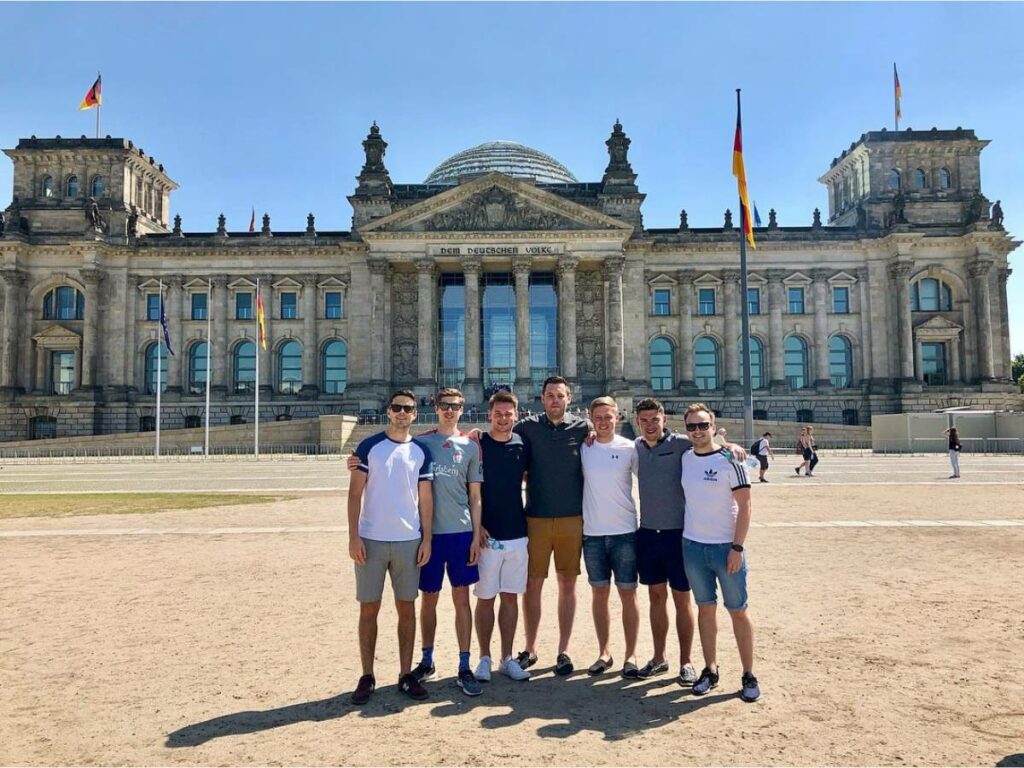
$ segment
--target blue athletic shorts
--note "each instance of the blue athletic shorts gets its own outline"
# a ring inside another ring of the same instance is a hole
[[[677,591],[690,591],[690,585],[684,565],[682,542],[682,529],[664,529],[660,530],[641,528],[637,530],[636,546],[638,574],[640,583],[646,585],[659,585],[668,582],[671,588]]]
[[[433,534],[431,542],[431,559],[420,569],[419,589],[424,592],[440,592],[446,568],[449,582],[454,587],[468,586],[479,581],[479,574],[477,565],[470,566],[467,564],[473,535],[472,531],[448,534]]]

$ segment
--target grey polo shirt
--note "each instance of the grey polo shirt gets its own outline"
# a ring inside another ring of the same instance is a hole
[[[681,480],[682,467],[681,460],[683,454],[693,447],[687,436],[666,430],[658,442],[651,448],[642,437],[636,439],[638,466],[638,479],[640,502],[640,528],[670,530],[683,528],[685,503]]]
[[[527,479],[527,516],[548,518],[582,516],[583,490],[584,486],[581,455],[581,447],[592,428],[590,421],[568,415],[555,426],[544,413],[518,421],[513,431],[520,435],[528,445],[530,457]]]

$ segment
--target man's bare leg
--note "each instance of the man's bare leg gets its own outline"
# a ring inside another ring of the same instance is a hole
[[[754,630],[746,609],[736,611],[729,611],[744,673],[752,673],[753,659]]]
[[[415,601],[406,601],[396,600],[395,603],[398,616],[398,632],[400,667],[401,676],[411,672],[413,651],[416,629]]]
[[[610,624],[609,603],[610,585],[603,586],[592,586],[592,615],[599,648],[599,658],[607,660],[612,657],[609,646]]]
[[[622,615],[625,643],[625,662],[636,663],[636,647],[638,638],[639,622],[639,609],[636,588],[627,589],[617,588],[622,606]]]
[[[527,584],[527,589],[523,599],[523,609],[525,625],[526,643],[525,651],[532,657],[537,657],[536,644],[541,616],[542,595],[545,577],[528,577]]]
[[[498,615],[502,661],[512,656],[515,632],[518,621],[518,608],[517,595],[513,593],[501,593]]]
[[[360,611],[358,632],[359,636],[360,656],[363,675],[373,675],[374,669],[375,648],[376,644],[378,627],[377,620],[381,605],[380,601],[360,603]]]
[[[477,598],[474,615],[479,654],[481,658],[491,656],[490,649],[494,623],[494,598],[487,599]],[[501,641],[504,642],[504,634]]]
[[[575,586],[577,578],[576,574],[557,574],[558,594],[559,654],[567,652],[568,647],[571,637],[576,609],[576,601]]]
[[[658,664],[664,663],[669,622],[667,610],[667,597],[668,587],[667,583],[648,586],[650,603],[649,612],[654,648],[653,661]]]
[[[452,587],[452,598],[455,611],[455,629],[460,652],[469,652],[470,648],[473,622],[472,610],[470,604],[468,586]]]
[[[680,650],[680,666],[693,662],[691,656],[695,627],[695,611],[690,591],[680,591],[673,589],[672,594],[676,612],[676,627]]]

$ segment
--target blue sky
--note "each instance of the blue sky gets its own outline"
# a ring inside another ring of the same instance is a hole
[[[781,226],[809,225],[814,207],[828,210],[825,189],[817,180],[833,158],[864,132],[893,126],[891,63],[897,61],[904,93],[902,128],[970,128],[993,143],[982,154],[983,189],[991,199],[1002,199],[1008,231],[1019,234],[1024,221],[1024,57],[1019,54],[1024,5],[996,3],[473,4],[79,3],[71,4],[4,4],[5,41],[0,51],[0,143],[11,148],[21,136],[94,135],[94,113],[75,109],[99,70],[104,74],[102,133],[129,138],[158,159],[181,186],[171,202],[187,230],[212,230],[221,211],[232,230],[247,227],[250,207],[271,213],[274,229],[304,229],[306,212],[315,213],[319,230],[350,228],[348,201],[363,160],[360,142],[375,119],[389,144],[386,163],[395,182],[420,182],[442,160],[461,149],[496,138],[518,141],[553,155],[582,180],[599,180],[607,160],[604,142],[617,117],[633,141],[630,157],[642,191],[646,226],[673,228],[683,207],[692,226],[720,226],[725,208],[735,208],[736,188],[730,170],[736,87],[743,88],[745,154],[751,191],[764,221],[773,206]],[[1013,351],[1024,352],[1024,266],[1009,281]],[[0,160],[0,206],[10,201],[11,165]]]

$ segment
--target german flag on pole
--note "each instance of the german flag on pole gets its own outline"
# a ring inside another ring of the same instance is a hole
[[[895,62],[893,65],[894,83],[895,115],[897,123],[902,116],[901,109],[901,103],[902,91]]]
[[[741,227],[751,248],[755,247],[751,210],[746,181],[742,145],[742,135],[739,88],[737,90],[737,119],[734,143],[732,173],[737,179],[741,212]]]
[[[79,111],[91,109],[91,108],[101,106],[102,102],[102,95],[101,78],[98,72],[97,79],[87,93],[79,106]]]
[[[263,302],[261,293],[257,289],[257,318],[259,342],[260,346],[266,351],[267,347],[265,332],[265,318]]]

